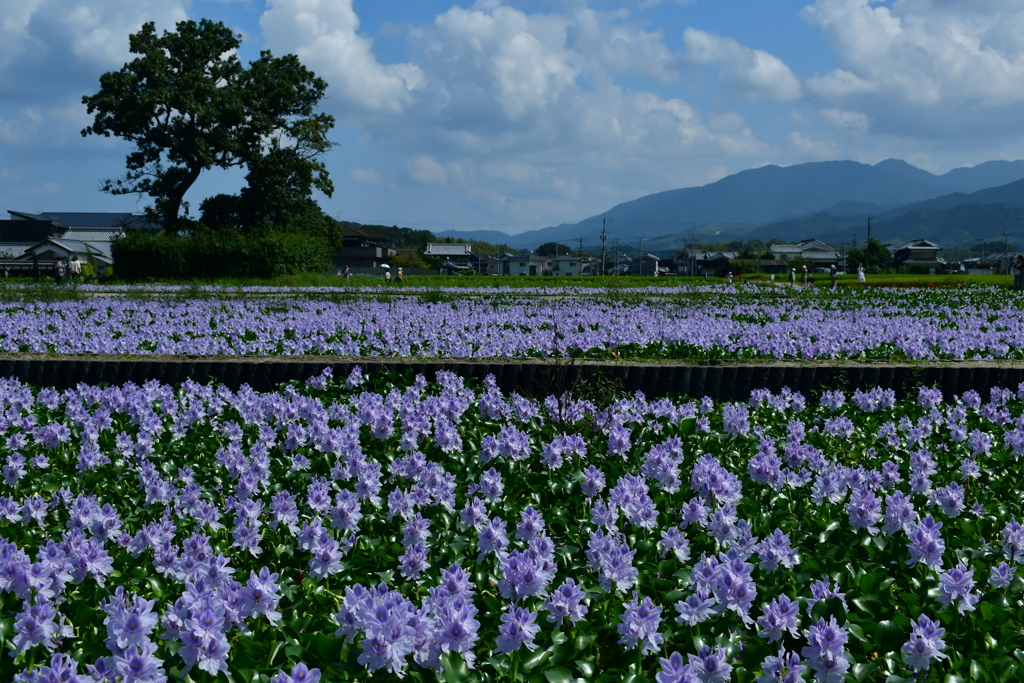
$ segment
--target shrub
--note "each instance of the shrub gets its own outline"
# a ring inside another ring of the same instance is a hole
[[[180,236],[140,231],[130,231],[112,245],[112,253],[120,276],[129,281],[151,278],[207,278],[231,276],[262,277],[266,278],[303,272],[324,272],[330,268],[330,251],[322,239],[306,235],[274,232],[244,235],[231,231],[210,231],[199,227],[192,234]]]

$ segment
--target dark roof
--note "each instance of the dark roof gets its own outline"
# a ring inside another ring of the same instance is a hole
[[[128,227],[151,228],[159,227],[151,223],[145,216],[122,212],[44,212],[37,214],[9,210],[8,213],[13,217],[17,217],[23,220],[40,221],[49,221],[60,227],[69,228],[99,228]]]
[[[374,241],[388,241],[387,236],[373,230],[363,227],[358,227],[347,225],[343,225],[343,234],[345,238],[352,237],[360,237]]]

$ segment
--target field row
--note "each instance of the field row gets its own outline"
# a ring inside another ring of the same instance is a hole
[[[772,359],[1024,359],[1024,327],[1021,323],[1024,300],[994,289],[967,288],[954,291],[865,291],[843,297],[801,298],[721,292],[715,296],[581,299],[571,297],[547,299],[487,296],[430,301],[417,297],[352,298],[336,301],[283,297],[179,300],[99,297],[71,301],[0,303],[0,351],[68,354],[305,355],[453,358],[567,357],[653,359],[763,358]]]
[[[195,384],[37,390],[10,380],[0,383],[0,437],[3,463],[0,491],[0,624],[0,680],[161,681],[188,674],[192,679],[287,683],[360,680],[697,681],[830,681],[1019,680],[1024,667],[1022,492],[1016,480],[1024,447],[1024,388],[965,394],[950,404],[926,387],[912,400],[898,402],[890,389],[814,396],[756,391],[748,402],[645,400],[641,395],[600,404],[565,395],[536,400],[501,393],[491,382],[474,389],[449,373],[396,385],[369,385],[358,371],[337,381],[328,374],[267,394]]]

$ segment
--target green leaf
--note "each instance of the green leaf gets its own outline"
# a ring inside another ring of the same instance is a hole
[[[870,662],[863,662],[852,665],[851,672],[858,683],[862,683],[867,680],[869,676],[880,668],[877,663]]]
[[[444,670],[443,679],[445,683],[465,683],[478,680],[477,676],[469,669],[464,660],[459,654],[451,651],[446,651],[440,655],[440,660]]]
[[[881,653],[886,653],[898,651],[906,641],[907,635],[905,631],[893,622],[888,620],[879,621],[874,630],[874,641],[876,645]]]
[[[584,678],[590,678],[594,676],[595,672],[595,666],[593,662],[584,660],[575,660],[575,664]]]
[[[566,667],[555,667],[544,671],[544,676],[548,683],[568,683],[574,679],[574,677],[570,669]]]

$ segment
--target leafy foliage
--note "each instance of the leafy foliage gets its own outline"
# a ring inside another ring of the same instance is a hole
[[[168,231],[176,231],[184,196],[204,170],[245,165],[250,169],[250,190],[259,194],[265,181],[295,196],[308,196],[308,191],[293,192],[314,186],[328,194],[332,190],[325,166],[316,157],[331,146],[326,136],[334,121],[329,115],[312,113],[328,86],[291,55],[276,58],[266,50],[245,69],[235,53],[242,42],[224,24],[206,20],[178,22],[175,31],[158,36],[151,21],[129,39],[131,54],[140,55],[119,70],[102,74],[98,93],[82,98],[94,120],[81,134],[119,137],[136,145],[127,158],[125,176],[103,182],[103,190],[116,194],[146,193],[155,199],[154,212]],[[263,213],[290,208],[286,203],[276,204],[281,198],[273,195],[263,203]]]

